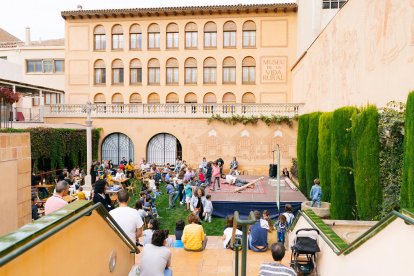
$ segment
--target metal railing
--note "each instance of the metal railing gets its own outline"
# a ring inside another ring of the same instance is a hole
[[[43,122],[43,108],[34,108],[36,107],[30,108],[24,108],[16,107],[15,110],[15,116],[14,121],[27,122]]]
[[[118,117],[123,118],[163,118],[167,117],[180,118],[208,118],[213,115],[219,115],[225,117],[229,117],[233,115],[243,115],[247,116],[276,115],[294,117],[299,114],[300,108],[303,104],[297,104],[294,103],[290,104],[93,104],[92,116],[100,118],[114,118]],[[55,105],[45,106],[45,117],[85,117],[84,111],[85,104],[57,104]]]

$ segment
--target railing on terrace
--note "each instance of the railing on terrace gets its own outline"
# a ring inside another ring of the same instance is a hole
[[[293,103],[289,104],[93,104],[92,117],[111,118],[115,117],[130,118],[163,118],[167,117],[174,118],[210,118],[213,114],[225,117],[229,117],[233,115],[257,116],[266,115],[266,116],[273,115],[293,117],[298,115],[303,104],[298,104]],[[85,104],[58,104],[45,107],[44,117],[84,117]]]
[[[43,109],[38,107],[28,108],[24,108],[16,107],[15,110],[15,116],[14,120],[16,121],[23,122],[43,122]]]

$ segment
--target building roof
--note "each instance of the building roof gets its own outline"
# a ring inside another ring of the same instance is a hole
[[[289,0],[284,0],[276,3],[268,4],[247,4],[229,5],[195,6],[169,7],[143,8],[117,9],[91,10],[84,10],[62,11],[61,16],[65,19],[87,19],[105,17],[103,18],[115,17],[142,17],[180,15],[207,15],[227,13],[227,14],[236,13],[247,13],[272,12],[276,13],[278,12],[297,11],[297,5],[295,1]]]
[[[15,47],[18,45],[24,44],[23,43],[23,41],[4,30],[5,29],[0,28],[0,48],[11,47]]]
[[[30,46],[64,46],[64,42],[65,42],[64,38],[60,38],[62,39],[55,39],[39,41],[32,41],[30,42]]]

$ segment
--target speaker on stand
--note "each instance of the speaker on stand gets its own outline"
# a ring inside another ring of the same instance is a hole
[[[269,167],[269,177],[272,178],[276,178],[277,176],[277,172],[278,168],[277,164],[270,164]]]

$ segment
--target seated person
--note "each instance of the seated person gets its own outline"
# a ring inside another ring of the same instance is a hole
[[[141,218],[144,223],[148,223],[149,219],[150,219],[149,216],[148,212],[143,209],[143,202],[142,204],[141,200],[138,200],[135,205],[135,208],[138,212]]]
[[[230,173],[228,174],[233,175],[239,175],[238,168],[238,160],[237,162],[236,157],[233,157],[233,159],[230,164]]]
[[[32,196],[31,200],[32,216],[32,220],[37,220],[39,218],[37,202],[36,203],[37,198],[34,196]]]
[[[261,227],[260,223],[261,213],[258,211],[254,211],[254,214],[256,219],[256,223],[250,226],[250,233],[248,237],[248,248],[256,252],[264,252],[268,249],[267,236],[267,229]]]
[[[284,258],[285,254],[285,248],[283,244],[281,243],[273,243],[270,248],[273,259],[276,262],[270,263],[263,263],[260,267],[259,276],[276,275],[296,276],[297,274],[292,268],[282,265],[282,259]]]
[[[77,192],[73,194],[73,196],[78,198],[78,200],[86,200],[86,196],[84,192],[83,191],[83,187],[79,187],[77,191],[75,191]]]
[[[175,239],[174,248],[182,248],[184,247],[184,243],[182,241],[183,229],[184,231],[185,224],[183,220],[180,220],[176,222],[175,233]]]
[[[290,178],[290,174],[287,168],[284,168],[282,171],[282,175],[285,177]]]
[[[113,177],[113,181],[117,182],[125,178],[125,174],[122,172],[124,171],[119,168],[117,171],[117,172],[114,178]]]
[[[130,178],[133,178],[134,176],[134,165],[131,159],[130,159],[128,163],[125,167],[126,173]]]
[[[95,184],[94,188],[93,203],[95,204],[99,202],[103,205],[108,212],[115,208],[114,207],[111,200],[109,196],[106,192],[107,188],[107,184],[106,180],[102,179],[99,179]]]
[[[231,248],[231,246],[230,244],[233,232],[233,222],[234,218],[232,215],[228,215],[226,218],[226,227],[224,231],[222,239],[224,248]],[[236,229],[236,231],[235,235],[241,237],[242,233],[243,232],[239,229]]]
[[[151,244],[147,244],[142,254],[140,269],[140,276],[171,276],[172,272],[169,268],[171,264],[171,253],[167,247],[165,246],[167,241],[168,235],[168,230],[157,230],[153,232]]]
[[[202,251],[205,249],[207,242],[207,237],[204,232],[203,226],[199,224],[199,218],[196,214],[192,213],[190,213],[187,218],[189,224],[185,226],[183,231],[182,240],[184,244],[184,249],[187,251],[193,251],[197,252]]]
[[[159,230],[159,223],[157,219],[150,219],[148,223],[147,224],[147,229],[143,231],[143,241],[144,245],[150,244],[152,239],[153,233],[154,231]]]

